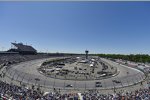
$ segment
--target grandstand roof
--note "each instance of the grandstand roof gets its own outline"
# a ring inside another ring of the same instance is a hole
[[[36,52],[36,51],[33,47],[28,45],[24,45],[21,43],[12,43],[13,45],[17,47],[20,51],[25,51]]]

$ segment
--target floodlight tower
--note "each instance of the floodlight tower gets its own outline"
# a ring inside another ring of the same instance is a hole
[[[90,51],[86,50],[85,51],[86,55],[86,59],[88,59],[88,52]]]

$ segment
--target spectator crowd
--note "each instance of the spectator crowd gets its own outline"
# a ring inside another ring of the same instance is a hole
[[[20,87],[12,84],[8,84],[4,82],[0,81],[0,100],[80,100],[79,97],[78,93],[61,93],[57,91],[54,91],[46,93],[42,92],[41,90],[37,88],[38,89],[31,88],[33,89],[28,89],[24,87]],[[81,100],[150,100],[150,89],[142,89],[132,92],[127,92],[111,94],[104,94],[94,90],[90,90],[86,92],[82,93],[81,94]]]

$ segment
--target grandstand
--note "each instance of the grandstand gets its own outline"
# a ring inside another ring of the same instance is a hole
[[[9,51],[8,49],[8,52],[17,52],[21,54],[37,54],[37,50],[33,48],[34,47],[27,45],[22,44],[24,43],[11,43],[12,47]]]

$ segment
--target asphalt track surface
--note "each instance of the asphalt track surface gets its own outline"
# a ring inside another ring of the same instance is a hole
[[[43,62],[49,59],[36,59],[38,60],[34,60],[20,63],[16,65],[11,65],[9,69],[5,70],[6,74],[6,77],[8,77],[12,79],[13,80],[21,82],[27,84],[35,85],[39,85],[46,88],[53,88],[68,89],[110,89],[115,88],[128,86],[132,85],[141,81],[145,78],[144,73],[136,69],[128,67],[124,65],[120,65],[114,62],[107,59],[101,59],[104,61],[108,63],[113,66],[117,67],[117,69],[119,72],[119,74],[110,78],[105,79],[101,80],[87,80],[83,81],[73,80],[64,80],[47,77],[42,74],[38,72],[37,68],[39,68],[42,63]],[[101,82],[102,86],[103,87],[95,87],[95,82]],[[120,83],[115,83],[111,81],[113,80],[118,80],[122,82]],[[67,87],[65,86],[69,84],[73,85],[73,87]],[[40,79],[41,80],[36,80],[36,78]],[[51,59],[55,59],[53,58],[48,58]]]

